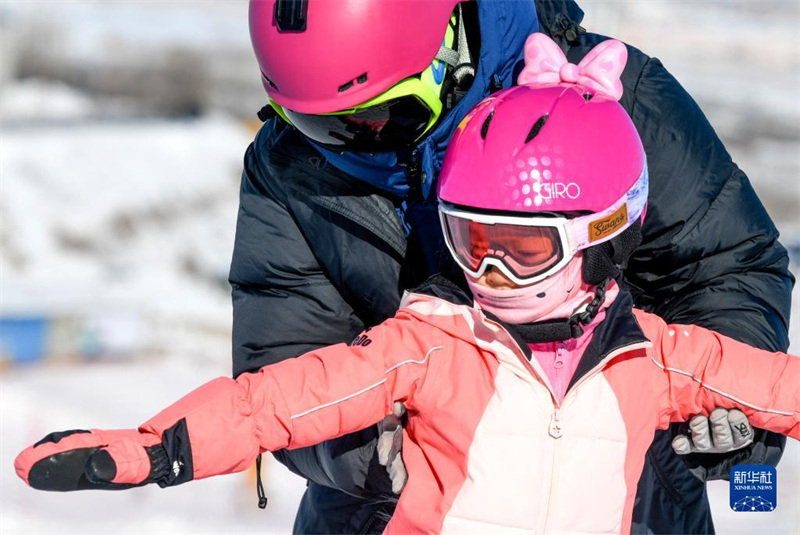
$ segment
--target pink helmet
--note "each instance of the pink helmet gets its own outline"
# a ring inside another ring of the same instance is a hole
[[[579,66],[569,64],[555,44],[542,34],[535,34],[526,45],[526,68],[520,78],[531,77],[537,83],[505,89],[483,100],[462,120],[447,150],[438,184],[441,217],[447,244],[460,266],[475,279],[491,264],[503,270],[516,284],[531,284],[550,275],[568,263],[577,252],[612,240],[642,219],[647,200],[648,180],[644,148],[631,119],[616,99],[622,94],[618,76],[625,64],[625,46],[610,40],[595,48]],[[620,263],[627,257],[619,255]]]
[[[580,85],[540,87],[525,85],[504,90],[489,97],[476,106],[460,124],[448,148],[439,180],[439,198],[448,203],[482,209],[528,213],[589,211],[597,214],[609,208],[634,187],[646,168],[644,150],[638,134],[629,116],[617,101],[602,95],[591,96]]]
[[[328,113],[351,108],[382,93],[398,82],[429,67],[440,48],[451,15],[459,0],[250,0],[249,22],[251,38],[267,93],[279,105],[304,114]]]

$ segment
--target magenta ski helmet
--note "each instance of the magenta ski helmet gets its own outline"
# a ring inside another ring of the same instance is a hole
[[[251,39],[260,68],[265,88],[271,99],[282,107],[306,114],[324,114],[348,109],[372,99],[403,79],[421,72],[430,66],[440,48],[453,11],[459,0],[250,0],[249,19]]]
[[[440,213],[447,244],[454,257],[467,274],[477,279],[490,264],[501,268],[516,284],[531,284],[561,269],[577,252],[612,240],[641,220],[646,206],[648,182],[644,148],[630,117],[613,96],[584,84],[576,84],[573,69],[555,64],[555,73],[562,71],[561,78],[551,82],[519,86],[498,92],[478,104],[460,124],[448,148],[439,180]],[[611,46],[617,54],[625,50],[621,42]]]

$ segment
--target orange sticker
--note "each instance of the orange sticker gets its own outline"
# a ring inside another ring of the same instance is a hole
[[[589,223],[588,231],[589,237],[589,242],[593,242],[608,236],[612,234],[621,228],[629,221],[627,209],[627,204],[625,203],[616,211],[612,214],[606,217]]]

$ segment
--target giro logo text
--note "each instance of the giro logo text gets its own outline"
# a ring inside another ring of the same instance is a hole
[[[535,205],[539,205],[546,201],[565,198],[574,199],[578,198],[581,193],[579,185],[573,182],[568,183],[554,182],[556,183],[537,182],[532,185],[535,196],[533,201]]]

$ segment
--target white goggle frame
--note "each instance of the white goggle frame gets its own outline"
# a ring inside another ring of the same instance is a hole
[[[609,241],[620,234],[642,216],[646,208],[649,182],[646,163],[639,178],[633,186],[606,210],[569,219],[562,217],[543,216],[534,214],[520,216],[498,215],[474,212],[462,209],[444,201],[439,202],[439,213],[446,244],[451,254],[461,269],[474,279],[480,278],[489,266],[495,266],[514,283],[521,286],[533,284],[546,278],[563,268],[575,255],[578,251]],[[476,271],[461,261],[451,240],[445,216],[464,219],[486,225],[504,224],[529,227],[547,227],[556,229],[563,256],[559,261],[541,273],[525,278],[518,277],[509,269],[501,259],[490,255],[485,255]],[[625,213],[625,221],[616,226],[606,230],[598,226],[605,222],[609,225],[613,224],[616,216]]]
[[[567,228],[571,220],[561,217],[531,217],[499,216],[469,212],[444,203],[440,203],[439,212],[446,244],[451,254],[461,269],[474,279],[480,278],[489,266],[493,266],[501,270],[503,274],[516,284],[522,286],[532,284],[544,279],[564,267],[574,256],[577,251],[570,246]],[[562,258],[543,272],[527,278],[521,278],[514,274],[500,258],[490,255],[485,255],[477,269],[473,270],[461,260],[450,238],[450,233],[446,221],[446,216],[463,219],[486,225],[506,224],[518,226],[537,227],[548,227],[556,229],[562,254]]]

